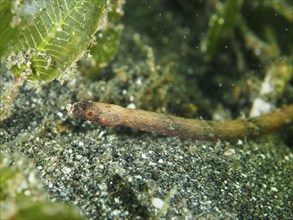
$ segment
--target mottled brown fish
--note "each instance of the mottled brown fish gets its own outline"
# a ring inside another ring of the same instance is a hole
[[[86,101],[67,105],[67,109],[69,114],[82,119],[96,122],[102,125],[111,126],[124,126],[144,131],[163,135],[194,139],[211,141],[224,140],[235,140],[245,138],[256,138],[268,133],[278,130],[287,125],[291,125],[293,122],[293,105],[291,105],[257,117],[244,119],[240,119],[228,121],[210,121],[195,119],[190,119],[140,110],[127,109],[117,105],[88,101]]]

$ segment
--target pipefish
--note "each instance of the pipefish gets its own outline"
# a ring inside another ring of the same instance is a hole
[[[257,117],[243,119],[239,119],[227,121],[211,121],[195,119],[190,119],[141,110],[135,110],[126,108],[116,105],[90,101],[85,101],[67,105],[67,109],[70,115],[86,120],[93,121],[106,126],[124,126],[147,132],[169,136],[175,136],[181,138],[185,138],[210,141],[225,140],[235,140],[243,138],[256,138],[279,129],[287,125],[292,125],[293,121],[293,104],[266,114],[261,115]]]

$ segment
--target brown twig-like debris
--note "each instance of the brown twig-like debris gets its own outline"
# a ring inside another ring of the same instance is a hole
[[[117,105],[103,103],[88,101],[78,102],[67,106],[67,109],[70,114],[76,117],[96,122],[102,125],[111,126],[124,126],[144,131],[163,135],[211,141],[224,140],[235,140],[243,138],[255,138],[276,130],[293,123],[293,104],[275,111],[271,113],[252,118],[248,118],[244,120],[239,119],[230,121],[209,121],[194,119],[189,119],[140,110],[127,109]]]

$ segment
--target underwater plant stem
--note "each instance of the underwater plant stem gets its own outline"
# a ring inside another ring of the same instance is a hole
[[[8,118],[12,113],[12,106],[18,93],[20,88],[24,83],[26,80],[26,78],[24,77],[15,77],[13,81],[9,86],[6,91],[3,92],[5,93],[3,97],[1,97],[0,104],[0,121],[2,121]]]
[[[224,140],[236,140],[242,138],[254,138],[259,137],[270,132],[275,131],[285,126],[293,123],[293,104],[270,113],[259,116],[254,118],[240,119],[228,121],[209,121],[194,119],[190,119],[140,110],[127,109],[117,105],[88,101],[86,101],[67,105],[67,109],[69,114],[82,119],[96,122],[102,125],[111,126],[124,126],[144,131],[163,135],[194,139],[211,141]]]

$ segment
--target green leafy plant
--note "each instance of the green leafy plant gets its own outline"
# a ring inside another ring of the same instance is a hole
[[[105,63],[112,58],[116,50],[112,48],[101,50],[102,44],[117,45],[122,28],[116,28],[115,24],[107,20],[107,12],[110,11],[112,20],[117,21],[119,17],[114,9],[120,7],[124,1],[88,0],[60,0],[44,1],[31,0],[23,1],[1,0],[1,27],[0,42],[1,48],[0,52],[1,62],[5,63],[7,67],[14,77],[15,81],[1,100],[4,106],[0,114],[0,119],[7,118],[10,114],[10,106],[17,92],[18,88],[27,79],[36,83],[43,82],[48,82],[58,77],[62,81],[70,78],[76,69],[76,62],[85,56],[88,52],[88,48],[95,46],[99,49],[93,49],[100,51],[93,53],[103,58],[102,62]],[[101,36],[101,31],[104,27],[107,38],[96,37],[95,34],[99,31],[98,35]]]
[[[16,8],[12,25],[15,28],[11,28],[7,32],[17,29],[17,31],[11,39],[6,39],[5,45],[9,45],[4,55],[4,59],[8,67],[14,75],[21,77],[27,77],[32,80],[40,80],[49,81],[53,79],[63,72],[68,72],[75,67],[75,63],[79,58],[83,56],[87,48],[93,40],[93,35],[96,31],[101,29],[105,19],[106,13],[106,0],[85,1],[81,0],[69,1],[60,1],[56,0],[50,1],[38,1],[32,0],[26,1],[19,5],[15,5]],[[8,19],[3,22],[9,23]],[[25,22],[25,25],[20,25]]]

